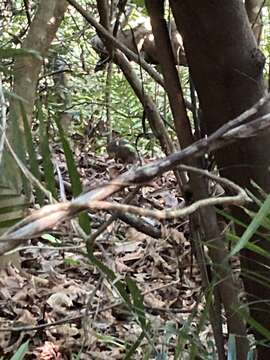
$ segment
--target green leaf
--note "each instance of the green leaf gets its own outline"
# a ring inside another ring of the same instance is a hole
[[[267,195],[268,195],[255,181],[251,180],[251,185],[256,189],[263,199],[266,199]]]
[[[231,251],[229,255],[230,256],[232,256],[236,254],[247,245],[249,241],[255,233],[260,226],[264,218],[269,214],[270,210],[270,195],[268,195],[268,196],[256,215],[253,219],[252,221],[241,237],[239,241],[236,245]]]
[[[61,142],[63,147],[64,152],[67,163],[67,166],[71,182],[71,184],[73,196],[78,196],[82,191],[82,187],[80,179],[80,176],[77,170],[77,168],[73,154],[71,148],[59,119],[59,118],[60,117],[56,118],[56,124],[58,128]],[[79,215],[79,223],[83,230],[88,234],[89,234],[91,229],[90,224],[90,220],[87,214],[83,213]]]
[[[269,217],[264,217],[266,218],[262,219],[260,226],[266,229],[267,230],[269,230],[270,228],[270,221]],[[256,216],[257,212],[251,211],[247,209],[245,209],[245,211],[249,216],[252,220]],[[269,238],[268,235],[266,238],[270,239]]]
[[[190,339],[190,329],[192,329],[192,324],[197,316],[197,306],[195,306],[192,310],[192,312],[184,323],[182,327],[178,332],[177,340],[176,343],[174,356],[173,360],[181,360],[183,357],[183,352],[185,348],[186,343],[191,342]]]
[[[124,347],[123,342],[122,340],[118,339],[115,337],[107,335],[96,333],[95,332],[95,337],[99,340],[103,342],[103,343],[115,345],[118,347]]]
[[[246,248],[263,256],[267,258],[269,258],[270,257],[270,253],[267,251],[261,248],[261,247],[254,243],[247,243],[246,246]],[[226,234],[226,238],[231,241],[237,243],[241,240],[240,239],[237,235],[227,232]]]
[[[238,311],[240,312],[240,313],[247,322],[250,325],[259,333],[265,337],[266,339],[270,340],[270,331],[263,326],[259,323],[244,310],[243,309]]]
[[[146,324],[145,310],[143,301],[143,297],[135,281],[128,277],[127,276],[126,280],[131,296],[133,303],[133,309],[135,313],[138,317],[138,319],[143,329],[145,328]]]
[[[135,352],[137,348],[138,348],[145,336],[145,332],[142,332],[132,346],[129,348],[127,353],[123,360],[128,360],[132,359],[132,356],[135,355]]]
[[[14,355],[12,357],[10,360],[22,360],[28,351],[29,347],[29,340],[27,341],[21,345]]]
[[[0,182],[4,185],[11,187],[18,193],[23,189],[26,196],[30,199],[32,192],[32,190],[28,180],[24,176],[19,166],[13,157],[10,151],[5,150],[3,154],[2,162],[0,164]],[[12,135],[10,139],[12,143],[12,150],[24,165],[26,166],[27,158],[24,133],[19,125],[19,115],[18,111],[13,111],[9,118],[9,134]]]
[[[26,147],[28,152],[29,158],[29,163],[32,174],[40,181],[41,181],[41,175],[38,163],[37,156],[33,142],[31,129],[29,125],[29,123],[25,109],[22,102],[20,102],[20,105],[22,116],[23,121],[25,138],[26,142]],[[44,205],[44,195],[42,191],[41,191],[39,187],[35,187],[36,194],[37,200],[40,206]]]
[[[132,0],[131,2],[135,4],[137,6],[144,8],[145,6],[144,0]]]
[[[142,360],[148,360],[152,359],[151,354],[152,350],[151,352],[152,349],[150,347],[146,348],[146,350],[144,356]]]
[[[65,258],[64,260],[64,264],[68,265],[69,266],[78,266],[82,263],[80,261],[72,258]]]
[[[248,195],[254,202],[255,203],[259,206],[257,207],[261,207],[263,203],[260,199],[255,196],[254,193],[253,193],[249,190],[247,189],[246,191]]]
[[[52,235],[47,233],[48,234],[45,234],[41,235],[41,238],[48,241],[53,244],[61,244],[62,242],[57,238]]]
[[[176,327],[176,323],[171,321],[167,321],[165,327],[165,343],[168,345],[172,337],[178,334],[177,328]]]
[[[128,293],[127,293],[125,284],[117,278],[117,277],[113,271],[96,258],[96,257],[92,252],[88,252],[88,257],[93,264],[102,272],[118,291],[121,296],[129,308],[130,309],[131,308],[131,304],[130,302]]]
[[[44,119],[44,115],[40,103],[38,106],[37,117],[38,121],[39,119],[39,143],[40,151],[42,158],[42,163],[44,172],[44,176],[45,182],[49,191],[52,193],[55,198],[57,198],[57,190],[54,173],[54,166],[52,161],[52,157],[49,144],[49,137],[48,132],[45,125]]]
[[[28,209],[29,203],[27,199],[24,195],[18,194],[16,190],[12,188],[6,186],[0,185],[0,232],[2,233],[6,231],[11,226],[22,219],[25,215],[25,209]]]

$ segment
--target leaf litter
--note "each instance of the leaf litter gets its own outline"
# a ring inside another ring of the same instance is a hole
[[[11,264],[0,270],[0,355],[5,359],[10,358],[23,343],[30,340],[26,359],[124,359],[129,347],[135,343],[143,330],[133,314],[123,303],[112,282],[107,281],[82,253],[85,249],[83,240],[78,237],[70,224],[65,223],[55,231],[32,241],[20,253],[20,267],[16,268]],[[155,359],[157,353],[166,354],[166,359],[173,359],[179,331],[184,328],[190,319],[194,333],[185,334],[188,340],[195,336],[198,317],[192,315],[193,310],[198,314],[205,308],[201,292],[201,281],[189,240],[188,220],[182,219],[160,223],[151,219],[143,219],[151,226],[160,228],[164,237],[160,239],[152,238],[118,220],[114,221],[97,239],[93,254],[116,273],[117,278],[124,281],[128,276],[135,281],[143,297],[146,317],[149,324],[149,331],[135,351],[133,359],[142,359],[149,353],[148,359]],[[160,209],[179,206],[183,203],[183,197],[176,191],[177,187],[171,172],[143,187],[133,201],[134,204]],[[76,152],[84,187],[93,187],[116,176],[126,168],[105,155],[96,155],[88,151],[86,156],[82,149]],[[90,213],[94,232],[110,215],[103,212]],[[200,338],[202,347],[206,350],[212,337],[210,326],[207,322]],[[64,180],[69,181],[62,153],[59,151],[57,156]],[[117,202],[125,195],[125,191],[113,197]],[[188,341],[181,358],[187,358]]]

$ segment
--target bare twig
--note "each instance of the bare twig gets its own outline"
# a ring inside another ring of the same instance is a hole
[[[13,332],[32,331],[44,329],[48,328],[53,327],[67,323],[73,322],[81,319],[85,317],[85,311],[83,311],[83,312],[73,316],[66,317],[57,321],[49,323],[42,324],[34,326],[30,326],[6,327],[2,327],[0,328],[0,332]],[[188,313],[192,312],[193,309],[189,309],[173,308],[172,309],[166,308],[159,308],[147,306],[144,307],[148,310],[156,310],[165,312],[182,313]],[[99,309],[99,313],[101,313],[114,308],[123,304],[122,300],[117,302],[104,307],[104,308]],[[92,310],[88,312],[88,316],[96,313],[96,310]]]

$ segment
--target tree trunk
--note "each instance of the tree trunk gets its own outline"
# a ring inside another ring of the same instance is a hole
[[[28,55],[17,57],[14,63],[14,81],[13,92],[18,96],[25,100],[23,104],[29,121],[31,121],[35,100],[37,83],[42,64],[42,59],[46,54],[49,47],[64,16],[68,3],[64,0],[41,0],[29,30],[22,44],[22,49],[36,51],[40,56],[40,58]],[[8,137],[12,146],[16,153],[20,155],[21,151],[20,144],[23,139],[18,139],[18,131],[17,126],[19,126],[21,133],[24,134],[22,115],[19,102],[16,98],[11,98],[10,107]],[[20,173],[16,165],[10,166],[15,162],[9,159],[3,162],[5,164],[0,167],[0,171],[5,177],[5,182],[12,178],[12,184],[20,193],[21,184]]]
[[[23,98],[27,101],[25,107],[27,115],[31,118],[36,94],[36,88],[42,63],[42,57],[46,55],[48,49],[64,16],[68,3],[64,0],[41,0],[38,9],[32,22],[28,33],[22,44],[22,49],[33,50],[40,54],[41,59],[27,56],[22,56],[17,58],[14,64],[14,92],[19,96]],[[16,106],[12,103],[11,113],[16,110]]]
[[[23,103],[26,114],[30,122],[31,121],[36,95],[36,89],[42,64],[42,59],[46,54],[49,47],[64,16],[68,3],[64,0],[41,0],[29,30],[22,44],[22,49],[36,51],[40,56],[40,58],[28,55],[17,57],[14,63],[14,81],[13,92],[18,96],[25,100]],[[28,200],[30,196],[28,186],[26,188],[20,169],[10,153],[5,151],[0,167],[0,196],[5,195],[6,204],[13,203],[14,211],[10,211],[7,215],[9,220],[17,221],[24,216],[24,209],[18,213],[15,207],[24,203],[26,208],[28,204],[22,193],[26,193]],[[10,104],[9,123],[7,134],[10,144],[22,161],[25,161],[25,155],[26,151],[25,146],[23,119],[19,101],[15,98],[11,98]],[[0,258],[1,265],[12,260],[10,256],[5,256]],[[6,221],[5,214],[0,214],[0,222]],[[18,260],[18,254],[14,254],[12,261]],[[8,189],[9,198],[5,193]],[[14,202],[15,195],[18,200]],[[4,227],[0,232],[4,232]]]
[[[258,49],[255,38],[250,26],[243,2],[239,0],[218,0],[214,1],[208,0],[203,1],[193,0],[170,0],[170,2],[178,29],[183,37],[185,49],[193,80],[198,93],[204,124],[209,134],[250,107],[265,94],[262,74],[264,63],[264,57]],[[240,141],[221,150],[216,153],[217,162],[223,176],[227,177],[244,187],[250,187],[250,180],[253,180],[266,191],[270,191],[270,179],[268,169],[270,162],[268,151],[270,147],[270,131],[263,135],[247,140]],[[251,316],[265,328],[270,330],[269,313],[270,286],[259,284],[256,280],[244,278],[245,288],[249,295],[249,301],[256,302],[250,306]],[[244,250],[243,255],[243,265],[249,270],[269,278],[269,272],[267,268],[270,264],[270,260]],[[259,359],[265,359],[270,357],[270,348],[258,347]],[[250,220],[238,209],[234,209],[234,215],[246,223]],[[256,239],[262,247],[270,252],[270,244],[260,239]],[[269,112],[270,108],[267,104],[261,112]],[[262,336],[255,331],[256,340],[261,340]]]

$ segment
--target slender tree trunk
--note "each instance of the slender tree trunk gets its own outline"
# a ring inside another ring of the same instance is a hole
[[[22,44],[22,49],[36,51],[40,56],[40,58],[28,55],[16,58],[14,65],[14,81],[13,92],[18,96],[25,100],[23,104],[30,122],[34,106],[36,94],[36,89],[42,64],[42,57],[46,55],[48,49],[64,16],[68,3],[64,0],[41,0],[29,30]],[[18,143],[18,132],[16,128],[18,125],[22,134],[24,133],[22,115],[19,102],[16,98],[12,98],[10,105],[10,116],[9,114],[10,123],[8,131],[8,137],[15,151],[20,154],[20,150]],[[9,159],[3,162],[4,172],[2,169],[2,174],[4,173],[6,179],[14,179],[13,183],[19,192],[21,186],[20,173],[15,165],[12,167]],[[0,167],[1,172],[2,167]]]
[[[170,0],[170,2],[178,29],[183,37],[185,49],[193,80],[197,90],[203,115],[204,124],[209,134],[225,123],[232,119],[254,104],[265,92],[262,74],[265,59],[257,47],[256,40],[250,26],[243,2],[239,0],[218,0],[214,1],[208,0],[203,1],[193,0]],[[270,191],[270,180],[269,171],[270,159],[268,151],[270,147],[270,131],[263,135],[247,140],[240,141],[221,150],[216,153],[217,162],[222,174],[244,187],[250,187],[250,180],[253,180],[266,191]],[[244,278],[245,288],[249,296],[248,300],[255,305],[250,305],[251,315],[254,319],[270,331],[269,313],[270,307],[270,287],[259,283],[253,278]],[[245,260],[242,265],[248,270],[269,278],[269,272],[270,260],[245,250],[242,255]],[[265,359],[270,358],[270,349],[260,346],[258,349],[259,359]],[[238,209],[234,209],[234,215],[246,223],[249,221],[243,212]],[[257,244],[270,252],[270,245],[261,239],[256,239]],[[256,340],[261,340],[262,336],[255,331]],[[269,112],[270,108],[268,104],[261,112]]]
[[[40,0],[36,13],[31,24],[28,32],[22,44],[22,49],[36,51],[40,56],[39,58],[28,55],[16,58],[14,65],[14,82],[13,91],[16,95],[25,100],[23,103],[27,118],[31,121],[36,95],[36,89],[42,64],[42,57],[46,55],[48,49],[64,16],[68,3],[64,0]],[[27,187],[23,185],[23,178],[20,170],[9,152],[5,151],[0,166],[0,183],[8,187],[14,199],[14,196],[21,197],[21,204],[24,198],[23,189],[28,198],[31,195],[27,193]],[[10,143],[15,151],[22,161],[25,161],[25,154],[24,131],[22,115],[19,101],[15,98],[11,98],[10,104],[9,123],[7,134]],[[5,256],[0,259],[2,266],[6,262],[11,260],[10,256]],[[24,215],[14,211],[14,218],[11,220],[18,220]],[[18,254],[14,254],[12,262],[15,257],[17,262]],[[2,193],[2,187],[0,187],[0,196]],[[4,230],[5,229],[0,229],[0,233]],[[7,205],[9,199],[7,197]],[[2,214],[1,219],[4,219]]]
[[[37,83],[42,64],[42,57],[45,56],[63,18],[68,4],[65,0],[41,0],[34,18],[31,24],[28,34],[22,44],[22,49],[29,50],[33,50],[40,54],[40,59],[34,57],[22,56],[17,58],[14,64],[14,92],[19,96],[26,100],[25,108],[28,116],[31,118],[35,100]],[[14,101],[10,110],[12,115],[14,111],[18,110],[16,107],[17,101]]]

